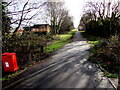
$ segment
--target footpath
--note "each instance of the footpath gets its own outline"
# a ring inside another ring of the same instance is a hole
[[[66,45],[62,48],[54,53],[55,54],[51,56],[41,65],[39,65],[39,64],[27,69],[27,70],[12,83],[11,83],[3,88],[4,89],[18,89],[16,88],[22,89],[31,88],[29,89],[40,88],[95,88],[112,88],[114,89],[113,85],[110,82],[104,75],[102,71],[94,64],[89,61],[88,60],[89,52],[87,51],[90,47],[90,43],[89,45],[86,40],[82,36],[79,31],[77,31],[74,36],[74,41]]]

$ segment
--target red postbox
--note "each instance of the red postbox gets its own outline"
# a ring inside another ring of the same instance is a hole
[[[16,53],[3,53],[2,56],[2,60],[4,71],[13,72],[17,70],[18,70],[17,60],[16,57]]]

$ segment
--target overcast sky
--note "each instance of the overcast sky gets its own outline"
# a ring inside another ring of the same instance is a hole
[[[74,26],[77,27],[78,27],[80,19],[80,17],[82,14],[82,10],[85,3],[85,0],[65,0],[65,4],[70,11],[70,13],[74,18]]]
[[[73,16],[74,22],[74,26],[77,27],[78,27],[78,26],[80,19],[80,15],[82,14],[82,10],[85,3],[85,0],[28,0],[31,2],[37,2],[41,1],[45,2],[43,1],[56,2],[65,2],[65,5],[70,12],[71,16]],[[19,8],[18,11],[21,7],[22,10],[22,7],[27,0],[20,0],[19,2],[19,6],[18,4],[16,8],[16,6],[10,8],[9,6],[9,9],[13,11],[15,9]],[[44,23],[44,21],[40,20],[37,19],[36,23],[39,22],[40,23]],[[15,15],[14,19],[16,17],[17,18]],[[10,0],[6,0],[8,1]],[[14,28],[14,25],[13,26]]]
[[[65,6],[69,9],[71,16],[73,16],[74,20],[74,26],[77,28],[79,24],[81,16],[82,16],[82,12],[83,8],[86,8],[84,7],[86,2],[90,1],[95,2],[104,1],[102,0],[29,0],[31,2],[37,2],[41,1],[45,2],[43,1],[56,2],[62,2],[60,1],[64,2],[63,1],[65,2]],[[20,5],[16,6],[18,7],[15,6],[14,8],[21,8],[19,7],[18,6],[21,6],[23,2],[24,3],[28,0],[21,0],[19,1]],[[37,20],[39,23],[45,23],[41,20],[38,20],[37,18],[36,22],[37,24]],[[119,1],[117,0],[111,0],[114,1]],[[109,0],[104,0],[107,1]],[[8,1],[10,0],[6,0]]]
[[[89,1],[87,0],[48,0],[46,1],[53,2],[65,2],[65,4],[67,8],[68,10],[69,8],[70,13],[69,11],[70,15],[72,15],[74,19],[74,26],[77,27],[78,27],[80,20],[80,18],[82,14],[82,10],[85,4],[85,2]]]
[[[82,13],[84,7],[85,9],[85,3],[90,1],[95,2],[101,2],[102,1],[103,3],[104,0],[68,0],[64,0],[67,7],[70,11],[70,13],[74,18],[74,26],[77,28],[79,24]],[[105,1],[105,2],[112,1],[112,3],[118,2],[120,0],[105,0]],[[47,0],[50,1],[58,1],[56,0]],[[59,1],[60,1],[61,0],[59,0]],[[119,6],[119,8],[120,8],[120,7]]]

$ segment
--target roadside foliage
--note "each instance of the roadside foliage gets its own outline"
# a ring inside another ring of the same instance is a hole
[[[84,9],[84,13],[80,21],[80,25],[78,26],[82,26],[84,28],[85,32],[83,34],[88,40],[89,44],[90,42],[92,46],[90,50],[91,54],[89,58],[89,60],[90,60],[98,64],[106,70],[105,73],[108,77],[118,77],[119,75],[120,66],[119,68],[120,62],[120,11],[119,6],[120,8],[120,4],[119,0],[113,3],[112,1],[108,1],[108,2],[104,0],[105,1],[97,2],[88,2],[86,5],[87,8]],[[97,43],[94,42],[96,41]]]

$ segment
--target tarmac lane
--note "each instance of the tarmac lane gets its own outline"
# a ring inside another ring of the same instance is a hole
[[[97,66],[89,61],[88,60],[89,53],[88,50],[90,47],[90,46],[87,42],[81,35],[79,31],[77,31],[74,37],[74,38],[73,42],[69,43],[59,50],[53,55],[49,58],[48,62],[45,62],[44,67],[31,75],[25,76],[28,78],[26,79],[25,79],[17,85],[12,88],[13,89],[17,89],[17,88],[22,89],[31,88],[29,89],[42,88],[109,88],[113,88],[113,87],[106,77],[105,77],[103,73],[100,69],[96,67]]]

